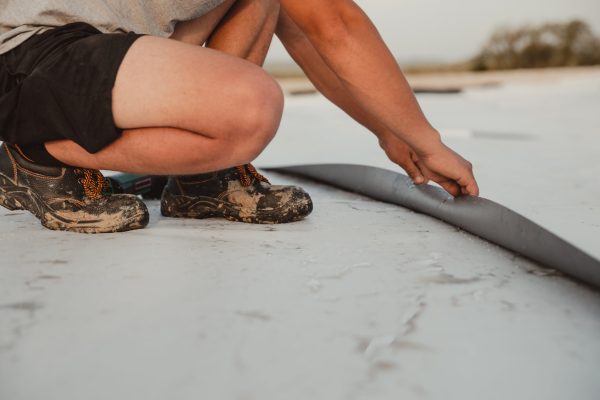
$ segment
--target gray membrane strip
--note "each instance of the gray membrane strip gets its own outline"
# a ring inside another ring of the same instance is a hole
[[[374,199],[398,205],[439,219],[546,266],[552,268],[600,289],[600,262],[586,253],[528,219],[509,209],[485,198],[465,196],[454,198],[442,189],[434,186],[416,186],[406,175],[375,167],[347,164],[320,164],[270,168],[266,170],[301,176],[315,180],[346,190],[358,193]]]

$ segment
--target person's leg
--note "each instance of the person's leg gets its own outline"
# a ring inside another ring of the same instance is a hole
[[[121,138],[96,154],[90,154],[71,141],[49,142],[46,147],[53,156],[66,164],[95,169],[108,169],[142,173],[169,174],[183,174],[215,170],[247,162],[257,156],[271,139],[278,128],[282,110],[282,96],[280,88],[264,71],[245,61],[208,49],[154,37],[142,37],[133,44],[120,67],[113,91],[113,113],[116,126],[126,130]]]
[[[226,0],[218,7],[209,13],[193,20],[177,22],[174,31],[170,38],[179,41],[190,44],[202,46],[204,45],[212,33],[214,32],[225,16],[239,0]]]
[[[255,223],[281,223],[295,221],[303,218],[312,211],[312,202],[309,195],[297,186],[272,185],[250,165],[241,165],[235,168],[231,168],[208,174],[198,174],[191,176],[170,176],[161,197],[161,212],[164,216],[190,218],[224,217],[231,220]],[[263,64],[273,36],[279,15],[279,0],[238,0],[209,37],[199,24],[197,31],[192,30],[196,21],[191,21],[175,31],[173,38],[198,45],[203,45],[244,59],[258,65]]]
[[[157,174],[187,174],[220,169],[249,162],[262,150],[276,131],[282,111],[282,94],[277,84],[259,67],[220,52],[170,40],[142,36],[131,46],[120,65],[112,93],[113,118],[117,126],[125,130],[120,138],[96,154],[91,154],[73,141],[63,140],[47,143],[47,148],[55,158],[76,168],[52,167],[29,161],[19,148],[4,144],[0,150],[0,205],[10,209],[27,209],[36,215],[47,228],[82,232],[111,232],[142,228],[148,223],[148,213],[144,203],[135,196],[109,194],[107,180],[96,169],[108,169]],[[262,193],[241,188],[236,196],[226,198],[208,197],[209,201],[220,200],[215,209],[234,204],[234,209],[228,208],[226,217],[260,222],[285,221],[298,218],[298,213],[310,206],[309,200],[298,198],[278,205],[277,199],[289,198],[289,193],[260,186]],[[206,24],[216,26],[220,17],[212,15]],[[253,210],[246,200],[251,197],[255,201]],[[172,197],[171,205],[177,205],[181,199]],[[264,215],[264,210],[271,210],[275,215]],[[101,41],[111,40],[111,36],[103,36]]]
[[[249,162],[259,154],[276,132],[282,111],[282,96],[280,88],[263,70],[237,58],[216,51],[171,40],[152,37],[142,37],[133,44],[120,66],[113,92],[113,112],[116,125],[125,130],[121,138],[96,154],[90,154],[74,142],[66,140],[47,143],[46,147],[53,156],[66,164],[88,168],[159,174],[186,174],[217,170]],[[214,15],[207,14],[206,18],[214,22]]]
[[[280,7],[279,0],[229,0],[209,16],[178,23],[170,39],[201,46],[206,44],[206,47],[224,52],[262,66],[271,43],[278,20]]]
[[[208,39],[206,46],[239,57],[258,65],[262,66],[264,62],[274,34],[279,16],[280,5],[278,0],[238,0]]]
[[[208,15],[202,30],[179,31],[183,40],[196,46],[150,37],[141,38],[131,47],[120,67],[113,92],[113,113],[116,124],[125,130],[119,139],[96,154],[91,154],[73,142],[65,140],[47,143],[47,147],[55,157],[68,164],[94,169],[108,169],[157,174],[195,174],[184,178],[170,179],[161,202],[162,215],[199,218],[218,216],[240,221],[271,223],[295,221],[307,215],[313,210],[310,198],[301,188],[289,186],[272,186],[249,165],[236,168],[224,168],[247,163],[259,153],[275,132],[281,115],[282,98],[280,88],[259,68],[223,53],[245,56],[255,64],[262,64],[272,37],[278,14],[278,2],[274,0],[240,0],[236,7],[218,10],[221,14]],[[98,171],[64,168],[53,171],[27,164],[21,159],[18,169],[39,169],[44,179],[33,186],[44,187],[42,201],[25,207],[32,210],[48,208],[48,212],[38,215],[46,227],[91,232],[127,230],[147,224],[147,213],[139,199],[115,196],[97,197],[104,184]],[[11,182],[9,162],[6,167],[7,190],[4,196],[0,191],[0,205],[13,209],[25,204],[19,194],[25,189]],[[80,214],[72,214],[70,203],[53,201],[57,197],[72,197],[79,207],[93,207],[82,214],[91,221],[82,221]],[[206,41],[221,52],[197,48]],[[77,175],[85,173],[85,179],[79,180],[86,193],[80,193]],[[222,170],[201,176],[197,172]],[[55,177],[50,180],[46,177],[50,172]],[[129,218],[133,210],[141,210]],[[61,190],[54,183],[58,178]],[[225,13],[228,17],[218,24]],[[109,203],[113,213],[107,213]],[[268,7],[252,7],[257,4]]]

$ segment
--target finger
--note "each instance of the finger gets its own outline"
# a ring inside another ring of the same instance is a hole
[[[465,187],[466,194],[473,196],[479,196],[479,188],[475,180],[470,184],[469,184],[466,186]]]
[[[418,185],[424,183],[425,179],[422,173],[416,164],[411,160],[406,163],[403,167],[403,168],[407,173],[414,183]]]
[[[456,197],[460,195],[461,193],[461,188],[456,182],[447,180],[445,180],[437,182],[440,186],[453,196]]]
[[[423,179],[421,183],[423,185],[425,185],[429,183],[430,179],[428,170],[420,163],[418,157],[417,159],[416,154],[412,159],[414,164],[419,171]]]
[[[412,159],[415,166],[419,171],[419,172],[423,178],[422,182],[419,184],[423,185],[428,184],[430,180],[434,180],[433,178],[434,174],[417,158],[416,157]]]
[[[478,196],[479,194],[479,188],[474,176],[472,172],[468,176],[459,178],[458,182],[461,188],[462,193],[467,195]]]
[[[418,163],[419,159],[417,154],[413,151],[411,149],[410,154],[411,159],[414,163]]]

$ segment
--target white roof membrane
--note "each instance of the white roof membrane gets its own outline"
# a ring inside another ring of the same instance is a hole
[[[165,399],[482,399],[597,399],[600,394],[600,296],[598,292],[431,217],[309,181],[269,173],[275,183],[299,183],[312,194],[316,209],[306,220],[288,225],[264,226],[213,220],[180,220],[160,217],[158,201],[148,201],[151,217],[148,229],[118,234],[86,235],[44,230],[31,214],[0,209],[0,399]],[[425,95],[419,98],[426,113],[442,131],[455,129],[488,135],[446,135],[446,141],[474,163],[483,195],[521,213],[600,258],[599,126],[600,80],[593,76],[545,84],[469,90],[457,95]],[[281,133],[256,164],[263,166],[332,162],[364,164],[394,169],[377,146],[376,140],[317,96],[289,97]]]

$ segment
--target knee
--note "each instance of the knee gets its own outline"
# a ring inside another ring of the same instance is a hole
[[[254,132],[258,139],[266,140],[268,142],[273,138],[278,129],[282,117],[284,102],[284,98],[283,93],[278,83],[270,76],[265,72],[261,70],[260,76],[255,77],[251,89],[251,93],[252,103],[248,105],[246,115],[248,127],[250,132]]]
[[[238,115],[233,141],[242,149],[243,157],[250,161],[259,155],[274,137],[279,127],[283,111],[284,97],[282,91],[277,82],[265,72],[261,71],[250,78],[241,90],[245,93],[241,95],[244,99],[241,109],[236,111]]]

